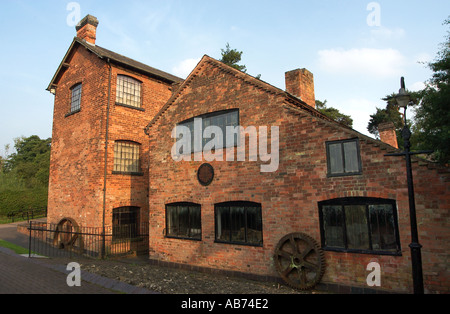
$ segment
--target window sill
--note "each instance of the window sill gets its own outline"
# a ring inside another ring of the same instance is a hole
[[[164,236],[165,238],[174,239],[185,240],[198,241],[202,241],[202,239],[200,238],[196,238],[184,237],[174,236],[166,235]]]
[[[117,171],[113,171],[112,174],[117,175],[122,175],[139,176],[144,176],[144,173],[142,172],[127,172]]]
[[[262,243],[256,244],[258,243],[249,243],[237,242],[233,242],[225,241],[215,240],[214,243],[226,244],[233,245],[247,246],[256,247],[263,247],[263,245]]]
[[[335,252],[342,253],[366,254],[371,255],[379,255],[398,256],[402,256],[402,255],[401,251],[381,251],[383,250],[377,251],[370,250],[356,249],[335,248],[331,247],[323,247],[322,249],[325,251]]]
[[[345,173],[333,174],[327,173],[327,177],[329,178],[338,177],[355,176],[359,176],[363,174],[362,172],[354,172],[352,173]]]
[[[68,117],[75,114],[80,112],[81,110],[82,109],[79,109],[72,111],[66,114],[65,113],[65,117]]]
[[[130,109],[134,109],[139,111],[143,111],[143,112],[146,110],[140,107],[137,107],[125,104],[115,102],[117,103],[114,103],[118,106],[125,107]]]

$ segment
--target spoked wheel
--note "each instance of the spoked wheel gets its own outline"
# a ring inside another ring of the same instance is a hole
[[[80,234],[78,225],[70,219],[67,218],[60,221],[57,226],[55,231],[54,240],[54,245],[60,249],[69,250],[83,250],[83,242]]]
[[[320,281],[325,270],[325,261],[323,251],[315,240],[306,234],[300,233],[292,233],[283,237],[279,242],[276,248],[274,258],[276,268],[281,277],[290,287],[301,290],[306,290],[314,288]]]

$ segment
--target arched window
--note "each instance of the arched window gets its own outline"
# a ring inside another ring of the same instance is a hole
[[[78,83],[71,88],[71,102],[70,113],[74,113],[80,111],[81,107],[81,102],[82,84],[80,83]]]
[[[140,210],[139,207],[127,206],[113,209],[113,239],[133,238],[139,235],[139,214]]]
[[[141,174],[140,159],[140,144],[135,142],[125,141],[116,141],[114,147],[114,165],[113,172],[118,173]]]
[[[188,239],[201,240],[201,207],[199,204],[184,202],[180,203],[172,203],[166,205],[166,236],[170,237]]]
[[[215,229],[216,233],[215,238],[216,242],[243,244],[261,246],[263,242],[262,231],[262,215],[261,204],[252,202],[242,201],[236,202],[228,202],[215,204]]]
[[[321,239],[323,248],[327,250],[362,253],[399,255],[401,251],[400,246],[396,204],[394,200],[377,198],[357,197],[351,197],[347,198],[340,198],[319,202],[319,212],[321,231]]]
[[[128,106],[132,107],[141,108],[142,104],[141,97],[141,89],[142,83],[139,81],[131,77],[123,75],[118,75],[117,78],[116,101],[116,104]]]

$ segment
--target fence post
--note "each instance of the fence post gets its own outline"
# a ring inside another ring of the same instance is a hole
[[[32,221],[29,221],[29,252],[28,257],[31,258],[31,245],[32,229]]]

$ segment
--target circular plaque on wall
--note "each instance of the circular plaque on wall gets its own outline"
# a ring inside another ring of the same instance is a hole
[[[210,164],[206,163],[200,166],[197,172],[197,176],[198,180],[203,186],[207,186],[208,185],[213,181],[214,175],[214,170],[212,166]]]

